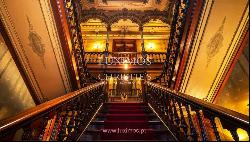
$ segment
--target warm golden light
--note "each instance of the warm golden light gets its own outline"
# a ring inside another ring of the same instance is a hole
[[[94,48],[99,49],[101,48],[101,44],[99,43],[95,43],[94,46]]]
[[[127,70],[128,68],[128,64],[124,64],[124,69]]]
[[[128,60],[126,59],[122,62],[125,64],[129,63],[128,62]]]
[[[127,70],[128,68],[128,64],[129,62],[126,58],[123,62],[124,66],[124,69]]]
[[[153,49],[154,47],[154,43],[149,43],[148,45],[150,49]]]
[[[146,51],[151,52],[166,52],[167,42],[166,40],[153,40],[145,39],[144,41],[145,49]]]
[[[146,42],[146,50],[148,50],[148,51],[154,51],[154,50],[157,50],[157,48],[159,45],[156,45],[156,43],[152,42],[151,40],[150,42]],[[157,46],[157,47],[156,46]]]
[[[239,137],[239,141],[249,141],[249,137],[246,131],[242,129],[238,128],[237,131],[236,131]],[[232,135],[229,130],[225,129],[223,129],[223,132],[221,133],[223,133],[225,137],[224,136],[224,140],[229,141],[233,141],[234,140]]]
[[[124,80],[127,81],[128,80],[128,76],[124,76]]]
[[[239,136],[239,140],[242,141],[249,141],[249,138],[247,132],[242,129],[238,128],[240,129],[237,129],[237,132]]]

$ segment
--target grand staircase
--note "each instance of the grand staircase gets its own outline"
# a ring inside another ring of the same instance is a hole
[[[145,87],[146,92],[143,96],[143,102],[130,102],[126,103],[114,102],[108,102],[108,96],[106,90],[106,83],[103,81],[88,86],[60,97],[41,104],[33,108],[27,110],[13,117],[0,121],[0,141],[18,141],[22,140],[27,141],[31,140],[36,141],[99,141],[97,140],[108,141],[126,140],[133,141],[223,141],[238,141],[242,140],[249,141],[249,116],[244,115],[239,113],[187,95],[172,91],[165,87],[151,82],[146,82]],[[226,129],[230,134],[224,133]],[[238,132],[239,128],[244,132]]]
[[[163,124],[159,119],[148,106],[147,104],[143,103],[105,103],[102,108],[90,124],[84,133],[80,137],[79,141],[84,141],[107,140],[107,141],[114,140],[129,140],[133,141],[138,140],[148,141],[152,140],[171,141],[175,141],[176,139],[168,129]]]

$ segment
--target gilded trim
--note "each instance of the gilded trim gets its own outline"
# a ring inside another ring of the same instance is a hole
[[[62,80],[63,85],[65,93],[70,92],[71,88],[70,87],[71,85],[69,79],[69,75],[67,74],[66,65],[62,55],[63,55],[61,50],[60,49],[60,45],[59,38],[57,34],[59,32],[57,32],[55,23],[52,18],[53,15],[51,11],[51,7],[48,7],[49,4],[47,2],[39,0],[39,4],[43,17],[43,19],[46,25],[46,29],[50,40],[51,45],[52,45],[52,49],[54,56],[56,60],[57,68],[59,71],[61,80]],[[51,26],[54,27],[49,30],[48,26]],[[57,44],[53,44],[55,42],[52,42],[52,37],[56,43]],[[57,53],[58,50],[59,54],[55,54]],[[47,12],[47,15],[44,13]],[[60,66],[59,64],[60,62]],[[64,74],[64,78],[63,76]]]

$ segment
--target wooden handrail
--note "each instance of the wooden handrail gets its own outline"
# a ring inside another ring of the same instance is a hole
[[[187,101],[191,102],[197,105],[198,105],[204,109],[202,110],[207,110],[212,111],[217,114],[222,114],[233,119],[235,119],[235,121],[238,121],[242,123],[242,124],[249,125],[249,116],[242,114],[232,110],[226,108],[215,104],[211,103],[205,101],[189,95],[175,91],[155,83],[150,82],[146,82],[150,85],[154,86],[156,88],[160,89],[164,91],[166,91],[175,95],[179,98],[184,100]]]
[[[99,86],[104,84],[104,80],[103,82],[93,84],[93,85],[88,86],[81,89],[67,94],[49,101],[41,104],[35,107],[29,109],[15,116],[5,120],[0,121],[0,132],[13,126],[15,126],[19,124],[24,122],[24,121],[34,117],[45,112],[48,112],[48,110],[54,108],[54,107],[58,107],[64,103],[71,100],[76,97],[80,95],[83,93],[87,92],[92,89],[94,89]]]
[[[166,113],[178,121],[176,122],[183,126],[183,128],[177,125],[173,126],[172,125],[173,129],[181,129],[187,137],[183,138],[186,140],[190,140],[187,135],[193,135],[192,139],[197,141],[198,137],[197,137],[198,130],[195,130],[193,123],[189,131],[187,129],[190,125],[190,122],[195,123],[192,118],[192,117],[188,115],[189,126],[188,126],[183,114],[183,107],[189,115],[191,111],[195,111],[199,115],[197,119],[201,122],[195,125],[200,125],[201,132],[200,136],[202,136],[201,140],[211,140],[205,132],[207,131],[205,125],[203,124],[206,119],[209,120],[212,126],[214,134],[216,139],[211,139],[214,140],[221,140],[220,135],[217,129],[214,118],[219,118],[222,125],[224,129],[228,129],[232,135],[234,140],[239,140],[239,137],[236,131],[239,127],[249,133],[248,126],[249,128],[249,116],[234,111],[221,106],[216,105],[194,97],[172,90],[164,86],[154,83],[150,82],[146,82],[147,85],[148,97],[150,103],[154,104],[154,105],[160,114],[164,114]],[[171,108],[175,110],[179,110],[181,112],[175,111],[171,112],[170,110],[166,111],[166,110]],[[171,120],[165,117],[166,122],[172,124]],[[195,133],[193,134],[189,134],[192,128]],[[181,135],[180,133],[175,135]],[[158,109],[158,107],[162,109]],[[161,116],[164,117],[164,115]]]
[[[74,102],[75,99],[79,99],[82,97],[86,97],[84,96],[89,95],[90,92],[101,91],[105,91],[100,88],[103,88],[105,84],[105,80],[88,86],[76,91],[69,93],[65,95],[49,101],[32,108],[25,111],[13,117],[0,121],[0,140],[18,130],[20,128],[26,127],[30,125],[31,126],[33,122],[41,118],[45,116],[43,115],[50,115],[52,112],[56,114],[60,112],[56,111],[54,111],[60,109],[61,111],[63,107],[73,107],[71,106],[67,106],[67,103],[82,103],[80,102]],[[89,100],[88,104],[92,102],[90,101],[96,101],[99,99],[93,99],[95,100]],[[95,97],[98,98],[99,96],[104,97],[100,95],[102,94],[95,94],[96,96]],[[86,96],[89,97],[93,97],[95,96]],[[88,112],[90,114],[94,112]]]

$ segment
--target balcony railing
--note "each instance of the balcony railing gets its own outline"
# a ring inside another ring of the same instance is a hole
[[[104,90],[105,88],[105,82],[99,82],[63,96],[52,100],[37,106],[6,120],[0,121],[0,140],[8,141],[17,140],[23,140],[46,141],[65,141],[63,140],[72,141],[77,140],[80,134],[84,131],[88,124],[91,120],[95,113],[105,100]]]
[[[245,130],[248,138],[249,138],[249,117],[247,116],[217,105],[210,103],[204,101],[194,97],[167,89],[167,88],[157,84],[149,82],[147,82],[147,92],[145,96],[147,101],[158,114],[162,119],[165,124],[166,124],[179,140],[191,141],[211,141],[232,140],[229,136],[224,133],[225,129],[229,131],[234,141],[239,141],[239,133],[237,133],[239,128]]]
[[[141,52],[109,52],[107,57],[105,59],[105,55],[104,52],[85,52],[85,57],[86,63],[90,64],[94,64],[107,63],[111,63],[113,59],[114,60],[121,62],[125,60],[127,60],[127,62],[131,63],[131,64],[135,62],[137,63],[137,62],[141,64],[145,61],[144,60]],[[146,62],[150,61],[150,64],[163,63],[166,59],[166,53],[164,52],[146,52],[146,57],[148,61]]]

